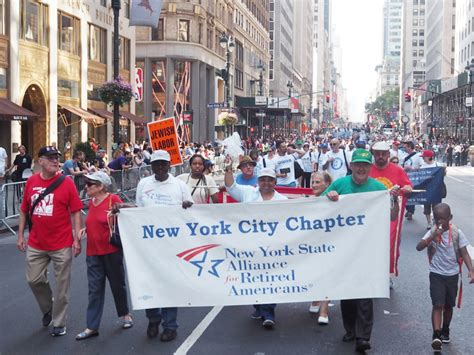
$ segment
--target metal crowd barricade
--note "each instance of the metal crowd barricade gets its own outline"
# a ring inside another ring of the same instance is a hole
[[[286,196],[290,199],[295,199],[308,197],[313,195],[312,189],[310,188],[285,187],[282,186],[276,186],[274,190]],[[218,192],[218,203],[235,203],[237,202],[224,190]]]
[[[15,235],[17,234],[7,222],[10,219],[19,217],[20,209],[21,202],[23,198],[24,188],[27,181],[22,181],[18,182],[7,183],[1,186],[0,195],[0,202],[2,207],[0,211],[0,215],[1,219],[0,222],[4,225]]]

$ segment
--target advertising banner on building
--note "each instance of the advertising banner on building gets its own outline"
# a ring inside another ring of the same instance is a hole
[[[179,148],[178,137],[176,128],[175,119],[172,117],[161,120],[147,123],[147,126],[150,140],[150,144],[153,150],[166,150],[170,154],[171,158],[171,166],[181,165],[183,163]]]
[[[326,197],[281,201],[277,202],[195,205],[185,210],[179,206],[163,206],[122,209],[119,215],[119,227],[121,232],[133,308],[234,305],[276,303],[363,298],[389,298],[389,219],[390,201],[388,191],[340,196],[340,202],[331,202]]]
[[[145,26],[158,27],[158,23],[163,3],[163,0],[134,0],[131,2],[130,17],[130,26]]]
[[[407,205],[426,204],[433,204],[440,203],[442,198],[444,186],[444,173],[445,169],[442,167],[435,167],[433,168],[422,169],[414,171],[408,171],[407,174],[414,187],[414,190],[420,190],[423,192],[415,192],[410,195],[407,201]]]

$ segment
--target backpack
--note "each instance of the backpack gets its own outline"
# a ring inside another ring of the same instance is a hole
[[[458,228],[454,224],[450,224],[450,231],[452,239],[452,245],[454,249],[456,257],[457,262],[459,265],[459,272],[461,276],[460,279],[460,284],[458,298],[457,307],[460,308],[462,299],[462,264],[463,260],[460,254],[459,241],[459,232]],[[427,248],[427,252],[429,263],[431,264],[432,259],[437,249],[438,243],[433,240]],[[431,233],[433,234],[437,227],[433,226],[431,229]]]
[[[295,175],[295,179],[297,179],[303,175],[304,171],[300,164],[295,160],[294,161],[294,167]]]

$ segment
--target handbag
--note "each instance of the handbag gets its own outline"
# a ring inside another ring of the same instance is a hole
[[[109,204],[108,220],[109,228],[109,243],[114,246],[120,249],[123,249],[122,245],[121,238],[118,225],[117,217],[116,215],[111,213],[111,208],[112,198],[110,195]]]

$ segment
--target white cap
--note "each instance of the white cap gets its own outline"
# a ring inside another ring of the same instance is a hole
[[[163,150],[156,150],[155,152],[154,150],[151,156],[150,162],[161,160],[170,162],[171,160],[170,155],[167,151]]]
[[[101,171],[97,171],[90,174],[86,174],[85,177],[90,180],[99,182],[104,185],[106,186],[110,186],[112,183],[112,182],[109,176],[105,172]]]
[[[276,175],[275,171],[271,168],[265,168],[261,169],[258,175],[258,178],[263,177],[270,177],[276,179]]]
[[[388,151],[390,150],[390,146],[387,142],[383,141],[378,141],[373,144],[371,148],[372,150],[383,151]]]

